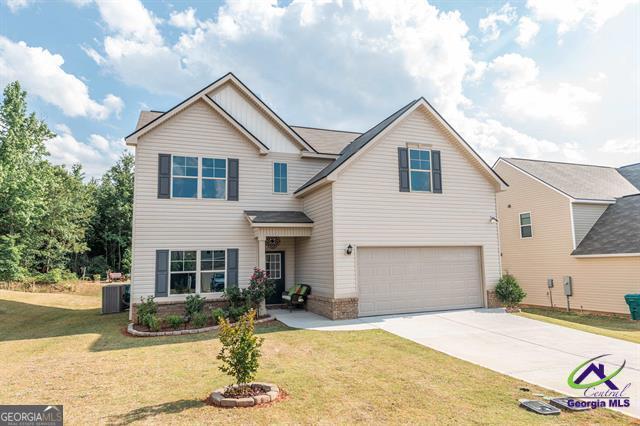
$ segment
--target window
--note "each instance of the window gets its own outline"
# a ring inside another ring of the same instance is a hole
[[[210,250],[206,251],[201,251],[200,269],[201,277],[201,293],[223,292],[225,289],[225,262],[226,254],[225,250]]]
[[[224,159],[202,158],[202,198],[225,199],[226,193],[226,160]]]
[[[274,165],[274,192],[279,193],[287,193],[287,163],[280,163],[276,162]]]
[[[172,161],[172,196],[180,198],[197,198],[198,158],[196,157],[173,156]]]
[[[274,279],[281,279],[281,253],[266,253],[266,271],[269,278]]]
[[[525,213],[520,213],[519,217],[520,219],[520,232],[521,238],[528,238],[532,237],[532,226],[531,215],[530,211]]]
[[[196,269],[197,265],[196,256],[196,251],[171,251],[170,262],[170,289],[169,294],[181,294],[196,293]]]
[[[430,150],[409,149],[410,191],[427,192],[431,192],[431,165]]]

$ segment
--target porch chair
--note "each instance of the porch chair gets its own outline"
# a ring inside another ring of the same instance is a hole
[[[303,284],[297,284],[289,289],[289,291],[282,294],[282,298],[287,304],[290,312],[294,306],[302,306],[306,309],[306,303],[308,295],[311,293],[311,287],[307,285]]]

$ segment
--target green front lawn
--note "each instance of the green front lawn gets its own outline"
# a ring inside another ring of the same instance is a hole
[[[634,321],[620,317],[585,314],[540,308],[524,308],[518,315],[546,322],[580,330],[628,341],[635,343],[640,343],[640,321]]]
[[[220,409],[202,403],[212,390],[231,381],[218,370],[219,342],[214,333],[162,338],[134,338],[123,335],[127,315],[99,316],[97,297],[68,294],[40,294],[0,291],[0,358],[2,362],[1,404],[37,403],[64,403],[67,424],[96,424],[161,423],[184,424],[219,423],[239,424],[296,423],[383,423],[462,424],[477,423],[502,424],[628,424],[632,419],[607,410],[562,415],[551,419],[535,415],[518,407],[517,400],[545,390],[426,348],[383,331],[331,332],[292,330],[278,323],[262,326],[258,329],[265,339],[264,354],[258,380],[278,383],[288,394],[288,398],[269,406],[246,409]],[[528,387],[532,392],[522,392],[521,387]]]

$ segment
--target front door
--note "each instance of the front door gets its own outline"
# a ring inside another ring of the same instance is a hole
[[[285,253],[282,251],[275,252],[266,252],[266,270],[268,277],[274,281],[275,285],[275,291],[266,301],[267,304],[278,304],[282,303],[282,294],[285,289]]]

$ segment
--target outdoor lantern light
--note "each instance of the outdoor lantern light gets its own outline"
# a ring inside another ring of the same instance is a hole
[[[492,224],[496,224],[498,223],[498,219],[496,217],[492,216],[490,218],[490,223]]]
[[[353,248],[351,244],[349,244],[346,249],[346,253],[347,255],[351,255],[353,251]]]

